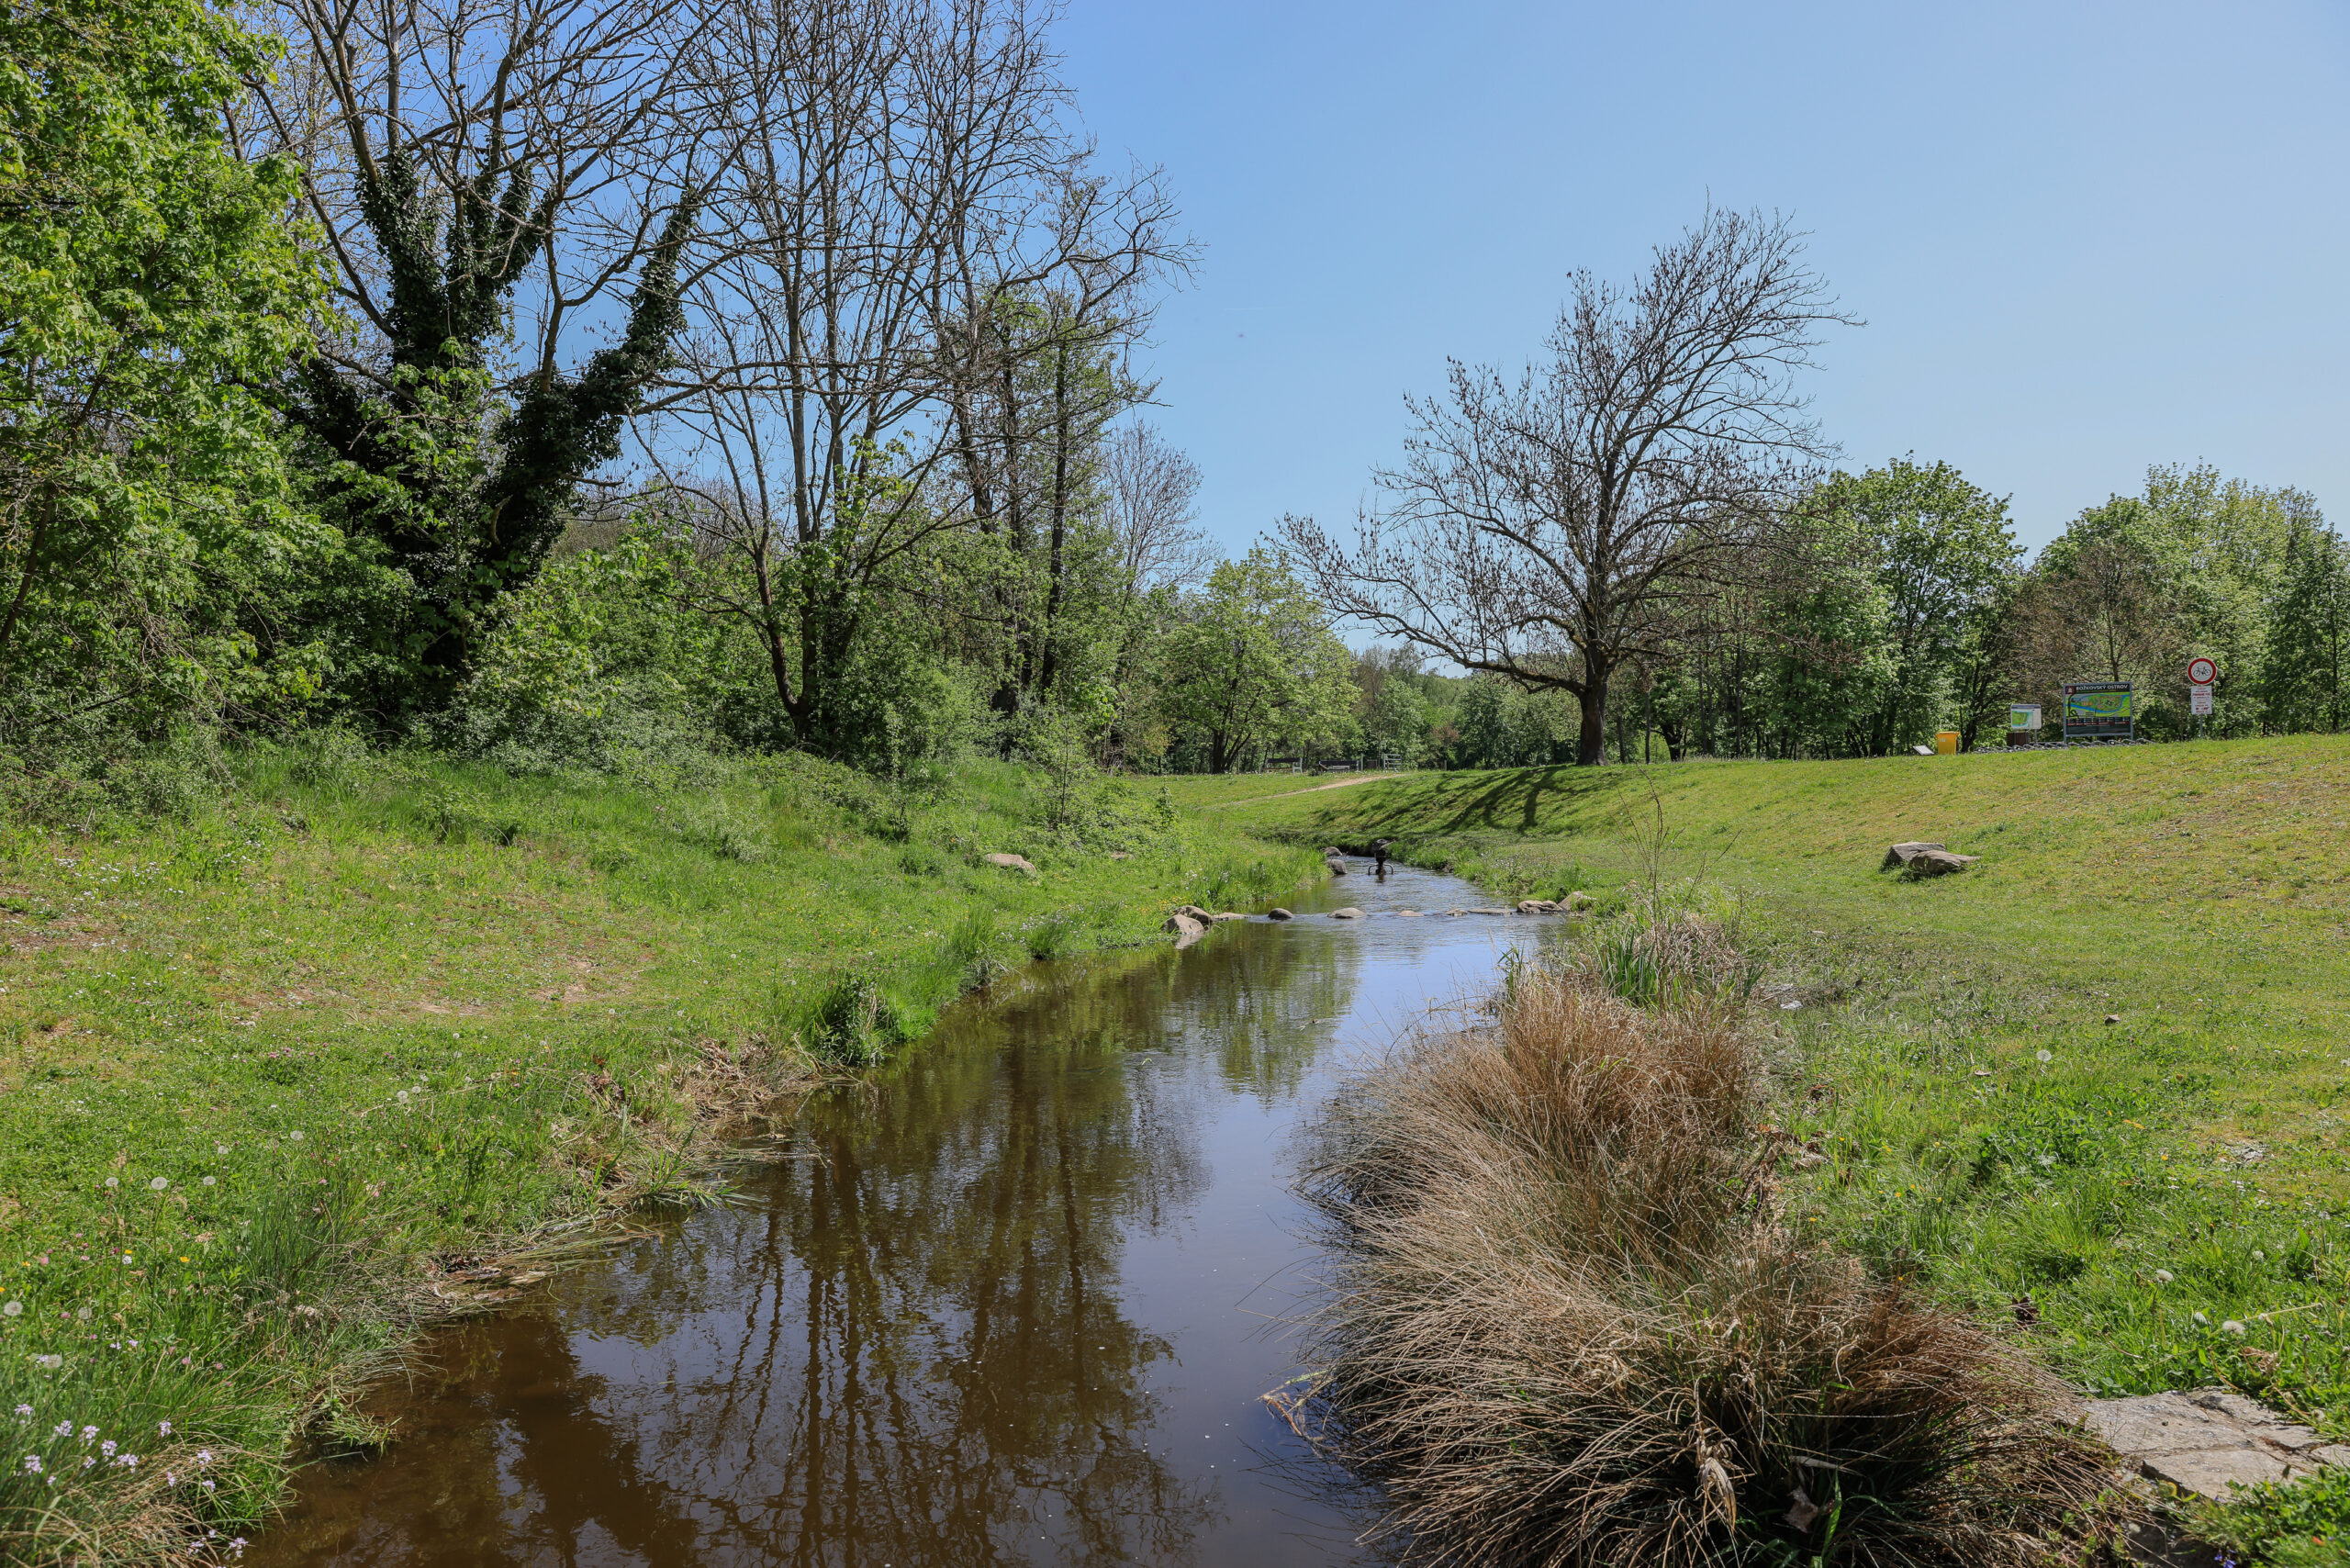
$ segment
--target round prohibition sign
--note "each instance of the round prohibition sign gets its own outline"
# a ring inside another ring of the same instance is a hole
[[[2218,673],[2215,662],[2208,657],[2197,657],[2190,662],[2188,671],[2189,683],[2195,685],[2210,685],[2214,683]]]

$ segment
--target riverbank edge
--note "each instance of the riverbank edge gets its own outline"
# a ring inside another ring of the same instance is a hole
[[[1751,883],[1759,868],[1734,859],[1735,845],[1672,844],[1671,792],[1682,779],[1650,786],[1646,770],[1625,768],[1611,784],[1636,798],[1609,811],[1581,803],[1556,810],[1559,819],[1583,818],[1572,827],[1555,823],[1535,800],[1563,770],[1523,769],[1447,782],[1456,786],[1487,785],[1476,818],[1449,811],[1450,821],[1420,820],[1375,805],[1370,793],[1281,800],[1279,814],[1310,813],[1310,820],[1284,822],[1252,813],[1255,831],[1303,846],[1327,844],[1361,856],[1382,837],[1395,860],[1466,879],[1507,900],[1528,895],[1561,896],[1568,888],[1595,890],[1603,912],[1620,905],[1621,890],[1655,877]],[[1786,1010],[1774,1019],[1779,1058],[1774,1114],[1799,1140],[1823,1091],[1882,1097],[1902,1075],[1900,1052],[1913,1047],[1905,1022],[1859,1016],[1872,1002],[1885,1007],[1886,988],[1930,992],[1931,1002],[1983,986],[1995,968],[2011,993],[2019,989],[2011,943],[1975,943],[1930,928],[1871,928],[1862,911],[1830,911],[1832,891],[1751,886],[1740,892],[1751,933],[1770,959],[1763,998]],[[2329,1330],[2302,1337],[2282,1331],[2277,1316],[2305,1305],[2231,1301],[2188,1314],[2197,1301],[2160,1299],[2188,1294],[2182,1264],[2177,1283],[2160,1251],[2135,1263],[2134,1280],[2177,1323],[2168,1374],[2143,1387],[2082,1381],[2077,1345],[2049,1342],[2037,1285],[2027,1283],[2013,1300],[1967,1301],[1967,1311],[2090,1395],[2220,1384],[2282,1407],[2290,1417],[2339,1437],[2350,1434],[2350,1411],[2339,1367],[2293,1375],[2291,1346],[2337,1338],[2350,1316],[2342,1310],[2350,1279],[2338,1239],[2299,1264],[2322,1290],[2331,1281],[2335,1296]],[[2335,1561],[2350,1533],[2350,1475],[2329,1474],[2314,1481],[2244,1492],[2228,1503],[2211,1503],[2166,1486],[2150,1489],[2175,1551],[2199,1550],[2207,1561],[2215,1542],[2250,1568],[2295,1568]],[[2263,784],[2277,773],[2339,767],[2346,751],[2340,737],[2237,743],[2129,759],[2143,771],[2171,762],[2199,769],[2174,781],[2167,810],[2134,798],[2114,802],[2104,825],[2117,839],[2177,812],[2185,816],[2213,776],[2232,773]],[[2142,1129],[2130,1153],[2143,1164],[2142,1176],[2123,1184],[2147,1191],[2161,1178],[2175,1204],[2179,1187],[2236,1188],[2239,1212],[2249,1170],[2228,1159],[2229,1117],[2213,1127],[2205,1104],[2203,1119],[2182,1111]],[[1809,1137],[1823,1168],[1790,1182],[1800,1221],[1818,1238],[1891,1273],[1900,1260],[1854,1215],[1853,1194],[1827,1198],[1868,1153],[1850,1139]],[[2159,949],[2169,962],[2178,997],[2143,996],[2128,1020],[2099,1001],[2087,1025],[2101,1025],[2107,1047],[2126,1043],[2114,1027],[2133,1025],[2190,991],[2213,991],[2214,981],[2196,980],[2198,948],[2173,928]],[[2012,1016],[1986,1016],[1972,1032],[1971,1074],[1993,1073],[2002,1080],[2032,1070],[2035,1039],[2018,1040]],[[1788,790],[1822,790],[1819,776],[1839,766],[1854,770],[1905,767],[1899,760],[1887,764],[1800,765],[1723,763],[1702,764],[1707,772],[1748,769],[1765,778],[1776,768]],[[2276,1058],[2309,1053],[2292,1044],[2310,1025],[2263,1009],[2255,1015]],[[1951,838],[1952,847],[1997,856],[2005,824],[1993,823]],[[2237,1249],[2254,1261],[2280,1257],[2272,1219],[2266,1235],[2245,1233]],[[2333,878],[2303,857],[2290,888],[2344,878],[2338,845],[2333,847]],[[1952,1117],[1933,1127],[1896,1128],[1922,1150],[1928,1131],[1969,1134],[1965,1118]],[[2075,1036],[2062,1025],[2036,1056],[2042,1075]],[[2298,1204],[2327,1220],[2330,1188],[2320,1184],[2315,1201],[2302,1188]],[[1913,815],[1951,820],[1951,792],[1946,786],[1938,803]],[[2043,975],[2022,986],[2035,1008],[2046,1003]],[[1229,801],[1237,814],[1260,802],[1245,797]],[[2080,768],[2112,759],[2093,756],[2072,760]],[[2270,986],[2238,976],[2232,990]],[[1960,973],[1920,978],[1939,963]],[[2267,1333],[2276,1343],[2246,1343],[2247,1324],[2254,1338]],[[1518,794],[1524,795],[1524,823],[1500,821],[1517,817]],[[2133,1243],[2117,1229],[2110,1239],[2123,1249]],[[1929,1103],[1919,1107],[1929,1116],[1949,1107]],[[2286,1185],[2279,1204],[2295,1201],[2294,1187]],[[2127,1045],[2143,1044],[2132,1027]]]
[[[292,1309],[302,1316],[247,1336],[239,1367],[225,1369],[248,1416],[282,1435],[274,1445],[206,1439],[203,1423],[172,1422],[91,1518],[11,1507],[0,1530],[0,1559],[28,1563],[234,1560],[238,1530],[263,1523],[283,1502],[293,1473],[320,1452],[362,1450],[397,1439],[363,1412],[364,1392],[401,1370],[433,1327],[520,1301],[547,1273],[588,1260],[662,1214],[727,1198],[725,1166],[755,1120],[773,1121],[810,1091],[863,1076],[811,1047],[825,994],[801,995],[761,1028],[690,1035],[627,1064],[595,1055],[594,1070],[573,1074],[554,1104],[578,1121],[575,1134],[551,1158],[600,1168],[592,1193],[553,1188],[557,1201],[463,1235],[441,1227],[428,1241],[353,1258],[333,1287]],[[1264,882],[1265,903],[1325,876],[1317,858],[1208,823],[1167,822],[1157,853],[1091,853],[1085,884],[1044,921],[1050,952],[1034,951],[1034,921],[1004,935],[1024,957],[970,951],[969,920],[934,943],[834,967],[900,1002],[903,1033],[890,1047],[892,1059],[920,1049],[946,1008],[977,993],[1014,1000],[1041,958],[1145,950],[1174,939],[1160,929],[1169,911],[1242,873]],[[108,831],[115,846],[172,851],[174,840],[220,836],[210,821]],[[41,1010],[20,983],[1,1005],[28,1035],[42,1034]],[[237,803],[285,815],[287,830],[307,840],[311,823],[284,799]],[[0,1386],[12,1403],[27,1389],[18,1355],[0,1361]],[[12,1195],[0,1194],[0,1234],[22,1230],[30,1212]],[[319,1139],[305,1150],[302,1181],[336,1162],[332,1143]],[[33,838],[40,859],[53,841],[19,830],[13,846],[20,865]],[[38,891],[11,878],[6,909],[21,911]],[[1037,882],[1037,870],[988,869],[1010,887]],[[461,1157],[453,1138],[420,1165],[444,1165]],[[579,850],[551,834],[540,848],[567,857]],[[138,1317],[136,1303],[112,1316],[119,1334]],[[340,1182],[317,1211],[326,1229],[325,1204],[352,1196]],[[449,816],[446,800],[416,803],[426,815]],[[14,1456],[0,1489],[26,1479]],[[241,1205],[259,1218],[271,1200],[263,1193]],[[0,1328],[11,1339],[23,1326],[13,1310]],[[197,1477],[229,1484],[191,1496]],[[6,1234],[11,1250],[30,1250],[31,1238]],[[3,1294],[43,1304],[13,1281]],[[509,830],[495,842],[531,849]],[[879,836],[907,841],[902,823]],[[50,1215],[52,1231],[76,1221]],[[281,1290],[280,1307],[304,1292]]]

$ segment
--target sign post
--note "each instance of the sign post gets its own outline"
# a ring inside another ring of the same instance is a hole
[[[2199,739],[2202,732],[2201,721],[2213,713],[2213,689],[2219,675],[2215,661],[2206,656],[2198,656],[2188,663],[2188,675],[2190,689],[2190,714],[2198,720],[2197,733]]]
[[[2065,741],[2083,740],[2104,742],[2132,740],[2134,735],[2132,682],[2126,681],[2067,683],[2061,688],[2064,699],[2063,736]]]

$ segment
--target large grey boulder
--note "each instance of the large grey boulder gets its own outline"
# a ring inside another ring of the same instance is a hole
[[[2138,1472],[2219,1502],[2228,1500],[2230,1484],[2290,1481],[2329,1465],[2350,1465],[2350,1447],[2332,1443],[2254,1400],[2224,1388],[2212,1388],[2086,1402],[2085,1423]]]
[[[1555,913],[1560,907],[1556,901],[1528,898],[1519,901],[1516,906],[1517,913],[1524,914]]]
[[[1977,857],[1956,855],[1938,842],[1912,841],[1891,845],[1879,869],[1901,869],[1912,878],[1936,876],[1961,869],[1976,862]]]
[[[1342,920],[1352,920],[1363,918],[1365,913],[1358,908],[1345,907],[1331,912],[1331,918]]]
[[[1180,907],[1173,913],[1178,915],[1186,916],[1203,924],[1210,924],[1217,917],[1208,911],[1196,905],[1188,904]]]
[[[1180,913],[1169,915],[1162,929],[1176,935],[1177,938],[1175,945],[1178,948],[1186,947],[1200,939],[1207,929],[1205,924],[1187,913]]]
[[[1272,921],[1282,922],[1288,921],[1293,918],[1292,913],[1286,908],[1275,907],[1268,912],[1268,918]]]
[[[1333,876],[1341,877],[1348,875],[1348,868],[1341,859],[1332,858],[1325,862]]]

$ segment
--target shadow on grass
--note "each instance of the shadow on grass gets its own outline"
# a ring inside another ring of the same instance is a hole
[[[1351,799],[1319,807],[1298,832],[1302,837],[1319,834],[1433,837],[1480,830],[1553,834],[1573,831],[1586,813],[1610,804],[1640,784],[1641,775],[1627,768],[1580,768],[1568,765],[1437,776],[1431,784],[1416,780],[1363,792]]]

